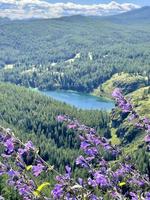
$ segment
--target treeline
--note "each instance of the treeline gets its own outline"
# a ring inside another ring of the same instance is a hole
[[[57,88],[70,89],[89,92],[98,87],[102,83],[110,78],[114,74],[118,72],[125,72],[139,74],[146,76],[150,78],[149,59],[150,61],[150,40],[149,42],[150,27],[144,18],[138,25],[136,20],[132,20],[132,24],[126,24],[116,23],[111,19],[94,18],[78,16],[65,18],[44,20],[16,21],[11,22],[8,20],[2,23],[0,33],[0,45],[1,49],[0,62],[0,80],[12,82],[21,85],[34,87],[38,87],[41,89],[53,89]]]

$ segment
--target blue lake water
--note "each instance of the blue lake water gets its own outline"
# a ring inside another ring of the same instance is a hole
[[[92,109],[105,110],[110,111],[114,106],[114,102],[108,100],[100,97],[96,97],[88,94],[82,93],[77,92],[73,91],[59,90],[55,90],[57,91],[42,91],[43,94],[47,96],[51,97],[56,100],[67,103],[80,109]]]

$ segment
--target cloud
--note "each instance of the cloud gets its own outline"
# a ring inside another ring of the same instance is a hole
[[[100,4],[84,5],[72,3],[71,2],[65,3],[49,3],[45,1],[41,0],[0,0],[0,17],[7,17],[11,19],[19,19],[40,18],[57,18],[63,16],[77,15],[94,16],[100,16],[114,14],[120,13],[132,10],[133,9],[139,8],[140,6],[130,3],[128,3],[120,4],[114,1],[111,2],[107,4]]]

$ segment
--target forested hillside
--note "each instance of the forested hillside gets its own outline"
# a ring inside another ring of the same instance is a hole
[[[141,143],[141,137],[143,137],[140,130],[136,129],[132,126],[129,125],[127,115],[121,116],[117,109],[113,110],[111,114],[111,121],[108,113],[103,111],[85,110],[79,110],[66,104],[55,101],[50,98],[40,94],[39,92],[30,90],[23,87],[16,86],[12,84],[0,83],[0,123],[2,127],[15,129],[15,134],[24,141],[31,139],[41,150],[41,154],[43,158],[56,166],[61,171],[63,167],[68,162],[72,164],[72,157],[78,154],[79,142],[78,134],[77,136],[73,131],[67,130],[66,126],[58,123],[56,117],[61,114],[65,114],[77,119],[82,123],[94,128],[96,128],[97,132],[102,136],[104,136],[109,139],[112,143],[116,142],[126,147],[129,146],[129,150],[133,151],[138,148]],[[150,91],[150,87],[145,87],[127,95],[132,98],[136,111],[143,116],[149,117]],[[133,144],[135,148],[130,148]]]
[[[1,19],[0,22],[1,26],[0,33],[0,46],[1,50],[0,61],[0,80],[7,81],[26,86],[37,87],[41,89],[53,89],[57,88],[70,89],[89,92],[96,88],[105,81],[109,79],[112,75],[118,72],[126,72],[139,74],[149,77],[150,43],[149,37],[150,33],[149,18],[150,7],[147,7],[109,18],[75,16],[71,17],[65,17],[58,19],[19,21],[12,21]]]
[[[100,111],[93,111],[91,110],[87,111],[77,110],[77,109],[67,105],[64,103],[60,103],[40,94],[39,92],[30,90],[23,87],[19,87],[11,84],[0,83],[0,126],[11,129],[22,141],[32,140],[35,145],[39,148],[40,154],[44,160],[53,165],[60,172],[64,172],[64,166],[68,164],[72,166],[74,171],[76,171],[75,168],[74,158],[76,158],[79,153],[79,147],[80,145],[78,136],[75,131],[70,130],[63,124],[57,122],[56,117],[61,114],[66,114],[73,117],[79,119],[83,123],[92,127],[96,129],[101,136],[105,135],[106,137],[110,138],[110,130],[108,124],[110,119],[108,113]],[[5,181],[0,176],[0,191],[7,200],[12,200],[20,199],[16,193],[12,189],[8,189],[5,185]],[[53,184],[53,179],[50,175],[51,184]]]
[[[72,119],[75,118],[80,120],[78,121],[96,129],[98,134],[107,138],[110,143],[119,145],[122,150],[126,156],[130,156],[134,162],[134,165],[143,173],[148,173],[149,161],[149,153],[145,150],[145,146],[143,143],[143,139],[146,133],[138,128],[129,120],[132,116],[128,113],[122,113],[119,107],[111,111],[111,123],[108,113],[100,111],[86,111],[78,110],[63,103],[60,103],[42,95],[36,91],[32,91],[23,87],[21,87],[6,83],[0,83],[0,125],[6,128],[11,128],[21,141],[32,140],[37,147],[38,147],[40,156],[46,161],[52,165],[60,172],[64,171],[64,166],[69,164],[72,168],[74,176],[80,173],[80,176],[84,176],[84,171],[77,170],[74,160],[80,153],[79,146],[80,146],[79,137],[80,131],[78,130],[68,129],[65,123],[59,123],[55,118],[60,114],[70,115]],[[149,89],[148,87],[140,89],[135,92],[130,94],[133,100],[136,111],[141,114],[142,117],[147,116],[147,112],[149,104]],[[5,176],[0,178],[0,192],[7,200],[15,200],[20,198],[16,192],[8,187],[5,186]],[[53,173],[47,177],[43,174],[42,179],[38,179],[39,183],[47,178],[53,187]],[[108,156],[104,151],[100,153],[110,161],[113,157]],[[28,165],[32,159],[32,154],[27,159]],[[119,162],[124,158],[120,155]],[[146,105],[146,109],[142,108]]]
[[[113,75],[110,79],[106,81],[93,91],[93,94],[99,96],[105,96],[110,98],[112,97],[111,95],[112,91],[116,88],[120,88],[124,94],[127,94],[137,90],[138,89],[149,85],[149,80],[147,76],[143,76],[139,74],[127,73],[121,72],[123,73],[117,73]]]
[[[142,7],[141,9],[136,9],[132,11],[123,13],[121,16],[121,17],[118,15],[112,17],[108,17],[110,21],[111,19],[113,22],[125,24],[134,24],[136,23],[138,25],[142,23],[144,23],[148,25],[149,25],[150,21],[150,7],[148,6],[144,6],[146,7]]]
[[[108,129],[109,118],[107,113],[100,111],[93,111],[91,110],[87,111],[77,110],[77,109],[62,103],[55,101],[50,98],[44,96],[37,92],[31,91],[22,87],[15,86],[15,85],[0,83],[0,124],[6,128],[8,127],[16,130],[16,134],[19,134],[19,137],[25,140],[30,137],[41,149],[42,156],[52,164],[56,165],[60,170],[65,163],[72,161],[72,157],[78,153],[79,142],[78,141],[78,136],[72,132],[68,132],[65,126],[58,124],[56,120],[57,115],[61,114],[65,114],[69,115],[78,119],[83,123],[92,127],[96,128],[100,134],[109,134],[109,127]],[[50,155],[53,154],[53,156]]]

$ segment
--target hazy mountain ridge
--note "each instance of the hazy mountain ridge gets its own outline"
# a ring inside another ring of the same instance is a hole
[[[134,23],[138,23],[140,24],[142,22],[146,23],[149,22],[150,24],[150,6],[146,6],[144,7],[143,7],[139,9],[134,10],[124,13],[122,13],[122,14],[109,17],[106,17],[106,19],[112,21],[112,22],[125,23],[129,23],[127,24]]]
[[[144,6],[146,7],[137,8],[126,12],[120,13],[115,13],[115,12],[109,16],[87,16],[80,14],[76,14],[69,16],[62,16],[58,18],[44,19],[29,18],[25,19],[25,18],[21,20],[22,21],[27,21],[46,20],[51,20],[66,21],[70,21],[89,20],[87,19],[92,20],[106,20],[112,22],[118,22],[122,23],[126,22],[130,23],[131,22],[135,22],[139,20],[140,23],[143,20],[147,22],[148,21],[149,23],[150,19],[150,6]],[[10,21],[10,20],[9,16],[4,17],[0,16],[0,23],[5,23]],[[18,20],[17,18],[12,21],[18,21]],[[19,20],[20,21],[20,18]]]

